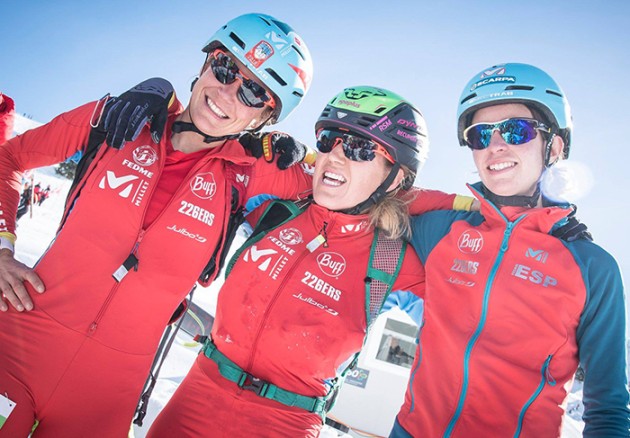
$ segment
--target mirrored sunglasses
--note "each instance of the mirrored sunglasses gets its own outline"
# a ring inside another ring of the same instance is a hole
[[[242,74],[239,68],[233,59],[221,49],[215,49],[209,56],[208,61],[211,69],[216,79],[223,84],[230,84],[239,79],[241,83],[237,94],[240,101],[245,105],[249,107],[261,108],[268,104],[272,109],[276,107],[275,101],[271,95],[261,85]]]
[[[321,129],[317,135],[317,148],[321,153],[330,153],[334,147],[340,144],[342,145],[344,154],[348,159],[358,162],[371,161],[375,159],[375,154],[379,154],[386,158],[390,163],[394,164],[394,160],[386,149],[380,144],[372,140],[356,135],[341,131],[326,129]]]
[[[535,139],[539,130],[547,133],[551,133],[551,129],[542,123],[534,119],[524,118],[511,118],[493,124],[483,123],[474,124],[465,129],[463,133],[464,140],[469,147],[474,150],[482,150],[486,148],[490,145],[491,138],[495,130],[498,130],[501,136],[506,143],[510,145],[521,145]]]

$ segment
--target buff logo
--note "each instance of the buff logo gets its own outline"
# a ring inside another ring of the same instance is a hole
[[[134,160],[138,165],[143,166],[150,166],[156,162],[157,158],[157,154],[155,150],[148,145],[143,145],[145,146],[140,146],[135,149],[132,154]]]
[[[193,193],[198,197],[202,199],[211,199],[215,195],[217,188],[215,179],[213,174],[210,172],[196,175],[190,182],[190,187]]]
[[[484,241],[482,235],[478,231],[474,230],[465,230],[462,234],[458,240],[458,247],[461,252],[467,254],[475,254],[480,252],[483,246]]]
[[[337,277],[341,275],[345,270],[346,266],[346,262],[343,256],[337,253],[330,252],[326,252],[321,254],[317,258],[318,266],[323,273],[331,277]]]
[[[515,83],[515,76],[499,76],[497,77],[491,77],[481,80],[477,82],[472,85],[470,91],[473,91],[478,88],[487,85],[498,83]]]

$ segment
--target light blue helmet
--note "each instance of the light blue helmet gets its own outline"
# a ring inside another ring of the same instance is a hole
[[[270,120],[271,123],[282,121],[302,100],[309,88],[313,71],[312,60],[309,50],[298,34],[287,24],[269,15],[250,13],[234,18],[215,33],[208,41],[202,50],[207,53],[220,46],[225,47],[242,63],[268,88],[273,92],[277,105]]]
[[[563,159],[569,156],[572,125],[572,118],[569,104],[562,89],[546,72],[532,65],[517,63],[506,63],[488,68],[475,75],[468,83],[464,89],[459,100],[457,115],[458,125],[457,132],[460,145],[466,146],[463,137],[463,131],[469,124],[475,111],[484,107],[498,104],[511,103],[518,103],[526,105],[539,113],[544,118],[543,122],[551,124],[556,133],[564,139]]]

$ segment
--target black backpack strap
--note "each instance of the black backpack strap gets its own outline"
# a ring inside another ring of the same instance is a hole
[[[106,132],[93,127],[90,132],[86,146],[82,151],[81,158],[77,165],[74,177],[67,196],[65,205],[64,214],[60,222],[59,229],[63,227],[68,213],[72,205],[78,196],[84,183],[87,172],[98,153],[102,144],[104,144],[106,137]]]
[[[181,326],[184,320],[183,316],[178,319],[176,323],[169,324],[165,330],[157,350],[148,376],[144,386],[144,390],[139,400],[135,413],[136,416],[132,423],[139,426],[143,426],[143,421],[146,415],[150,397],[155,386],[162,366]],[[187,299],[188,302],[191,302],[196,285],[191,290]]]
[[[570,242],[581,239],[593,241],[593,238],[586,225],[580,222],[576,216],[577,206],[572,206],[573,210],[567,217],[567,222],[563,225],[552,230],[551,234],[560,239]]]

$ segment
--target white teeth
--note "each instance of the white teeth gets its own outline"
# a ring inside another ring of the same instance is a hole
[[[491,170],[498,171],[503,170],[507,168],[514,167],[515,165],[515,163],[511,162],[507,162],[503,163],[499,163],[488,166],[489,169]]]
[[[220,117],[223,118],[228,118],[228,117],[210,98],[206,98],[206,101],[209,108],[216,114]]]
[[[336,186],[340,186],[342,184],[346,182],[346,180],[343,176],[329,172],[325,172],[323,176],[324,176],[324,182],[330,185]]]

